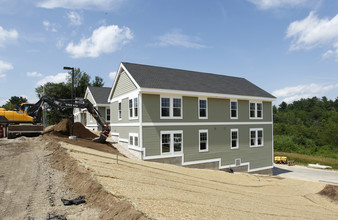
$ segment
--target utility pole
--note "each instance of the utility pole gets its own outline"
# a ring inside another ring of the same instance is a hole
[[[72,108],[72,129],[71,136],[69,138],[73,140],[76,140],[76,137],[74,135],[74,67],[65,67],[62,69],[67,70],[72,70],[72,85],[71,92]]]
[[[46,107],[46,103],[44,103],[43,106],[44,106],[43,113],[43,125],[45,129],[47,126],[47,114]],[[43,87],[43,96],[45,96],[46,95],[45,90],[45,84]]]

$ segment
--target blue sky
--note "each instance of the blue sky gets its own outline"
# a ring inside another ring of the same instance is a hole
[[[291,102],[298,99],[315,96],[335,99],[338,95],[338,0],[211,0],[205,1],[185,0],[12,0],[0,0],[0,105],[4,104],[11,96],[26,96],[30,102],[37,102],[35,88],[47,82],[63,82],[66,75],[63,66],[77,67],[86,72],[93,78],[97,75],[103,78],[106,87],[111,87],[120,62],[130,62],[243,77],[278,97],[276,105],[282,101]]]

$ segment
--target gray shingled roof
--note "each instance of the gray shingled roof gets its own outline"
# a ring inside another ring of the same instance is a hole
[[[238,95],[271,98],[276,98],[272,95],[243,78],[221,75],[176,69],[137,64],[124,62],[122,63],[141,88],[152,88],[177,90],[212,93]]]
[[[108,101],[108,97],[110,93],[111,89],[110,87],[88,87],[97,105],[98,104],[109,104]]]

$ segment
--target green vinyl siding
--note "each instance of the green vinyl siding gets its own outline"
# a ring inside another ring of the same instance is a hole
[[[122,72],[119,78],[117,79],[116,86],[113,92],[113,98],[115,98],[119,96],[127,93],[137,89],[137,88],[132,81],[125,72]]]
[[[139,127],[133,126],[134,127],[128,126],[129,127],[125,126],[115,126],[111,128],[111,132],[114,133],[119,133],[119,138],[127,139],[128,141],[129,137],[129,133],[139,133]]]
[[[147,127],[143,127],[143,145],[146,149],[146,156],[155,156],[160,155],[160,131],[164,131],[183,130],[183,150],[185,162],[191,162],[200,160],[204,160],[221,158],[222,166],[233,164],[235,163],[235,159],[240,158],[242,163],[250,162],[250,169],[272,166],[272,125],[244,125],[230,126],[167,126]],[[253,148],[249,146],[249,142],[250,128],[264,128],[264,146]],[[208,129],[208,144],[209,148],[208,152],[199,152],[199,130],[204,130]],[[230,149],[230,129],[235,129],[237,128],[239,132],[239,149]]]
[[[118,120],[118,101],[111,103],[111,123],[135,123],[139,122],[139,117],[136,119],[129,119],[129,98],[126,98],[121,100],[122,114],[122,119],[120,120]],[[140,110],[140,108],[138,108],[138,113]]]
[[[208,113],[208,119],[199,119],[198,114],[198,97],[194,97],[182,96],[183,119],[160,119],[160,95],[146,94],[142,94],[142,112],[143,122],[206,122],[247,122],[251,121],[264,122],[270,122],[272,119],[271,106],[271,102],[263,102],[263,119],[249,119],[249,100],[238,100],[238,119],[230,119],[230,99],[223,99],[209,98],[207,99]]]

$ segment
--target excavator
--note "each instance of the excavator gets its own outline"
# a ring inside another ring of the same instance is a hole
[[[89,113],[93,116],[98,123],[102,129],[99,137],[93,139],[94,142],[105,143],[106,140],[110,132],[110,128],[104,119],[99,112],[88,99],[77,98],[72,101],[71,99],[55,99],[44,96],[36,103],[22,103],[19,110],[7,111],[6,109],[0,108],[0,124],[5,124],[7,128],[7,136],[9,139],[14,138],[20,135],[29,135],[39,134],[43,133],[43,126],[41,125],[42,115],[42,108],[45,102],[50,106],[53,106],[59,109],[72,108],[86,108]]]

